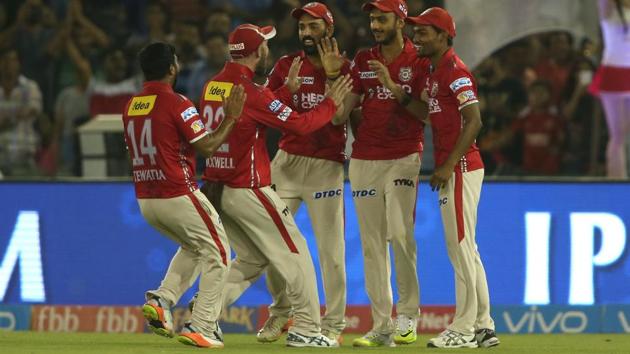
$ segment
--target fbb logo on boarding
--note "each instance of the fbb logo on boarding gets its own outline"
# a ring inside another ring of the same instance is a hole
[[[152,110],[156,101],[157,95],[152,95],[148,96],[143,96],[133,97],[133,98],[130,104],[127,112],[128,116],[143,116],[149,114]]]
[[[215,101],[222,102],[222,97],[229,97],[232,88],[234,84],[230,82],[211,81],[206,87],[206,90],[204,94],[204,99],[208,101]]]

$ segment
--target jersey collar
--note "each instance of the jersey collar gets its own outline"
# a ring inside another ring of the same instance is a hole
[[[171,93],[174,92],[172,86],[166,83],[159,81],[147,81],[143,83],[143,88],[146,89],[150,89],[158,91],[169,92]]]
[[[232,61],[226,63],[225,67],[225,71],[231,74],[235,73],[240,74],[239,76],[243,77],[249,80],[252,80],[254,76],[254,72],[246,66],[243,65]]]
[[[445,64],[449,62],[453,62],[453,60],[456,55],[454,50],[455,49],[451,47],[443,54],[438,63],[437,68],[434,68],[431,64],[430,71],[434,72],[442,68]]]

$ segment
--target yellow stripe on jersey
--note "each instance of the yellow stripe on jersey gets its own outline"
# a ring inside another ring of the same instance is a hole
[[[221,102],[222,100],[221,96],[229,97],[232,88],[234,84],[230,82],[211,81],[207,86],[204,96],[204,99],[208,101],[216,101]]]
[[[132,101],[129,106],[127,114],[130,116],[144,116],[149,114],[152,110],[156,101],[157,95],[152,95],[148,96],[141,96],[133,97]]]

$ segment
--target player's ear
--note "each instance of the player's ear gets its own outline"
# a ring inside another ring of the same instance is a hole
[[[325,36],[331,38],[333,36],[334,32],[334,25],[331,24],[326,27]]]
[[[405,21],[399,17],[397,17],[396,20],[396,28],[399,29],[403,29],[405,25]]]

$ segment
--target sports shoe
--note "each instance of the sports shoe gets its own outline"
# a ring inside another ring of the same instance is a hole
[[[396,343],[393,340],[392,335],[380,334],[371,331],[361,337],[354,339],[353,346],[358,347],[378,347],[382,346],[391,347],[395,347]]]
[[[341,334],[333,330],[327,329],[322,329],[321,334],[332,340],[336,340],[340,347],[343,343],[343,338]]]
[[[289,320],[288,318],[271,315],[264,324],[262,328],[258,332],[256,336],[258,342],[262,342],[266,343],[273,342],[277,341],[281,336],[284,331],[286,331],[285,326],[288,324]]]
[[[499,340],[495,333],[495,331],[490,329],[484,328],[485,329],[480,329],[476,331],[475,337],[479,347],[487,348],[496,346],[500,344]]]
[[[286,345],[290,347],[307,347],[328,348],[332,348],[339,347],[339,343],[335,339],[331,339],[321,334],[314,336],[309,336],[303,335],[293,331],[289,331],[287,336]]]
[[[178,341],[184,344],[198,347],[203,348],[224,348],[223,337],[220,328],[217,322],[215,331],[213,331],[211,335],[207,335],[203,333],[198,330],[190,323],[186,323],[177,338]]]
[[[144,316],[147,321],[149,329],[154,333],[162,336],[170,338],[174,336],[172,315],[170,309],[170,307],[166,301],[155,295],[149,293],[146,295],[147,301],[142,307],[142,311]]]
[[[397,344],[411,344],[417,341],[417,320],[409,316],[403,315],[398,315],[396,321],[396,329],[394,335],[394,342]]]
[[[436,337],[429,340],[426,347],[441,348],[477,348],[478,346],[475,334],[465,335],[461,333],[455,331],[449,330],[445,330]]]

